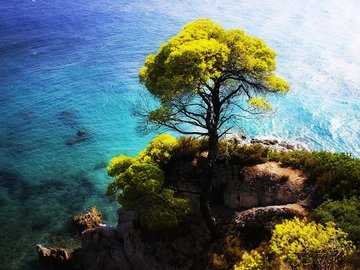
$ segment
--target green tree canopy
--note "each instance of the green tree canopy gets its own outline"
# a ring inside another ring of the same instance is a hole
[[[264,95],[269,92],[286,93],[289,89],[289,85],[283,80],[275,75],[276,64],[275,59],[276,54],[259,39],[247,35],[241,30],[225,30],[219,25],[208,19],[200,19],[186,25],[179,34],[164,43],[156,53],[149,55],[139,73],[140,80],[146,87],[160,102],[160,107],[147,112],[146,119],[148,123],[167,127],[185,134],[191,134],[207,136],[215,141],[230,128],[228,124],[239,116],[240,112],[255,113],[260,110],[271,110],[271,105],[265,100]],[[196,126],[193,130],[189,130],[181,124]]]

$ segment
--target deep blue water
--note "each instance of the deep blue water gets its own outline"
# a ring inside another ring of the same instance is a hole
[[[105,167],[110,158],[121,153],[134,155],[147,144],[154,134],[147,136],[136,134],[135,120],[131,117],[129,107],[139,101],[139,93],[146,92],[138,81],[137,74],[147,54],[155,52],[159,45],[178,32],[185,23],[200,17],[211,18],[226,28],[242,28],[250,35],[260,37],[277,52],[278,73],[290,83],[292,89],[286,96],[272,99],[276,112],[273,116],[262,120],[240,123],[251,136],[272,136],[297,140],[306,144],[312,149],[349,152],[360,157],[360,21],[359,17],[360,1],[355,0],[341,1],[311,1],[293,0],[289,5],[282,1],[194,0],[190,1],[140,0],[127,1],[61,0],[0,0],[0,240],[0,269],[37,269],[35,247],[36,243],[46,243],[52,235],[66,234],[69,217],[96,205],[103,213],[107,223],[116,223],[116,204],[109,202],[104,194],[108,182]],[[79,129],[85,129],[91,136],[89,140],[69,145],[74,140]]]

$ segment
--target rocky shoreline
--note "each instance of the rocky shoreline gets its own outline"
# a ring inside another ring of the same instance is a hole
[[[303,151],[310,151],[309,147],[302,143],[295,141],[291,141],[287,139],[271,137],[262,137],[252,138],[242,133],[233,133],[225,135],[224,140],[230,141],[236,143],[240,145],[247,145],[258,144],[264,147],[271,149],[275,151],[283,152],[296,151],[296,150]]]

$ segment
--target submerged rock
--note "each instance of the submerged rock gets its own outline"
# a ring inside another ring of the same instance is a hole
[[[78,137],[83,137],[87,135],[87,132],[83,129],[79,129],[76,134]]]
[[[79,126],[79,112],[75,110],[66,110],[59,112],[58,117],[59,121],[64,125],[73,128],[75,128]]]
[[[88,132],[83,129],[79,129],[76,134],[76,137],[74,138],[72,138],[66,141],[66,145],[70,145],[69,146],[85,141],[86,141],[92,138],[92,137]]]

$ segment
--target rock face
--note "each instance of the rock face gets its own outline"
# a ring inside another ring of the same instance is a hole
[[[304,145],[298,142],[292,141],[286,140],[288,139],[274,138],[249,138],[245,135],[240,133],[241,134],[232,133],[234,134],[229,134],[225,136],[225,140],[226,140],[239,144],[243,145],[258,144],[276,151],[287,152],[297,150],[304,151],[308,150],[306,145]]]
[[[210,238],[202,222],[186,226],[186,231],[180,232],[174,232],[173,235],[168,235],[169,239],[162,239],[161,234],[149,236],[138,230],[134,224],[137,217],[137,213],[130,211],[125,211],[122,207],[119,211],[119,223],[117,228],[113,228],[106,226],[85,231],[82,235],[82,248],[80,256],[80,262],[84,269],[93,270],[97,269],[112,270],[146,270],[150,269],[157,270],[175,270],[196,269],[196,265],[205,246],[206,241]]]
[[[94,207],[86,213],[82,215],[78,215],[73,217],[72,219],[77,228],[78,228],[79,232],[81,232],[85,230],[90,229],[97,227],[99,227],[102,223],[101,213]]]
[[[265,227],[272,228],[277,222],[282,220],[286,218],[292,218],[296,216],[299,217],[303,217],[308,213],[304,208],[297,204],[288,204],[286,205],[270,206],[253,208],[245,211],[239,212],[235,214],[233,220],[233,224],[236,224],[236,228],[240,231],[244,228],[248,226]]]
[[[130,270],[132,269],[130,264],[126,257],[124,249],[124,241],[114,228],[107,226],[99,227],[90,230],[86,230],[82,235],[82,247],[78,256],[79,262],[83,269],[87,269],[90,270],[94,269],[113,270]]]
[[[276,224],[281,222],[285,219],[290,219],[296,216],[301,218],[307,215],[307,212],[304,208],[297,204],[290,204],[286,205],[282,205],[261,207],[254,208],[244,211],[235,213],[231,220],[228,232],[231,235],[239,239],[241,244],[244,248],[251,249],[258,246],[265,240],[270,240],[271,232],[274,228]]]
[[[39,256],[39,260],[41,261],[52,265],[65,266],[69,264],[70,258],[66,251],[64,249],[60,248],[46,248],[41,245],[37,245],[36,248]]]
[[[301,171],[288,168],[281,168],[278,163],[271,162],[247,167],[238,172],[237,177],[228,178],[227,184],[224,190],[224,203],[226,207],[233,208],[248,208],[271,205],[281,205],[290,203],[294,203],[300,200],[303,196],[302,191],[306,178],[302,175]]]

